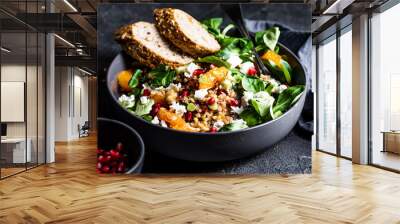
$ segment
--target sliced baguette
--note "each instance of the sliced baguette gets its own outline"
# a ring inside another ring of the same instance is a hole
[[[207,55],[212,54],[220,50],[220,45],[212,35],[195,19],[190,15],[183,11],[178,9],[166,8],[162,8],[160,9],[155,9],[154,11],[155,23],[158,30],[161,34],[184,52],[193,56],[198,57]]]
[[[124,51],[132,57],[141,63],[152,68],[156,67],[161,64],[167,65],[174,68],[180,66],[190,63],[193,59],[193,58],[185,54],[180,50],[166,41],[158,32],[154,24],[146,22],[136,22],[136,23],[127,25],[119,29],[115,34],[116,41],[120,43]]]

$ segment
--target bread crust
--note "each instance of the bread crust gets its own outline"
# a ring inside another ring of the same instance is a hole
[[[212,54],[221,49],[219,48],[211,48],[208,46],[201,45],[195,42],[188,37],[180,28],[178,23],[175,19],[174,14],[174,10],[178,9],[166,8],[156,9],[154,11],[155,24],[160,34],[161,34],[184,52],[191,55],[195,57],[200,57]],[[216,41],[212,35],[210,33],[210,37]],[[195,20],[194,18],[191,19]]]
[[[151,68],[154,68],[161,64],[167,65],[173,68],[175,68],[189,63],[194,59],[186,55],[182,55],[188,58],[188,60],[184,62],[184,61],[180,62],[166,58],[154,51],[150,49],[143,44],[140,39],[137,38],[132,34],[132,30],[137,23],[133,23],[135,24],[130,24],[122,27],[116,31],[115,36],[116,41],[121,44],[123,50],[129,55],[143,64]],[[177,54],[182,54],[178,49],[172,49]]]

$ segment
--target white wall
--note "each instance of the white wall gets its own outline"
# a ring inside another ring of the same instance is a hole
[[[56,67],[56,76],[55,107],[55,141],[70,141],[79,137],[78,129],[78,125],[83,125],[85,121],[88,121],[88,78],[81,72],[78,69],[70,67]]]

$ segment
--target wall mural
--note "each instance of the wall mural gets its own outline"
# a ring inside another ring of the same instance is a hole
[[[311,65],[311,8],[304,4],[130,4],[101,4],[98,10],[98,56],[99,84],[98,99],[99,103],[97,169],[99,173],[199,173],[244,174],[311,173],[311,142],[313,109],[310,89]]]

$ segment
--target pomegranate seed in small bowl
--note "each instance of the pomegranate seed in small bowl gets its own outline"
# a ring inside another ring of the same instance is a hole
[[[97,172],[110,174],[111,173],[124,173],[128,174],[141,172],[144,160],[144,143],[140,136],[134,129],[123,123],[118,121],[105,118],[98,118],[98,149],[104,149],[104,153],[98,156],[96,167]]]

